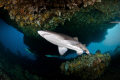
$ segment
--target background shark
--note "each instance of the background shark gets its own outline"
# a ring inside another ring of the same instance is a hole
[[[79,42],[77,37],[73,38],[69,36],[62,34],[49,31],[45,31],[42,30],[38,31],[38,33],[39,34],[48,41],[58,46],[58,48],[60,55],[64,55],[67,50],[70,49],[75,50],[76,51],[78,55],[80,55],[84,52],[87,52],[85,53],[89,54],[89,50],[84,46],[86,45],[84,45]]]
[[[111,55],[115,55],[115,54],[120,53],[120,45],[118,45]],[[119,55],[120,55],[120,54],[119,54]]]

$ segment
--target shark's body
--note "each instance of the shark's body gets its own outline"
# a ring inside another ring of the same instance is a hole
[[[38,31],[38,35],[39,34],[48,41],[58,46],[59,51],[60,55],[64,55],[67,50],[67,49],[71,49],[76,51],[78,55],[80,55],[84,52],[87,52],[85,53],[89,54],[89,50],[83,45],[80,43],[76,37],[74,38],[71,37],[63,34],[53,32],[49,31],[44,31],[40,30],[42,31]]]
[[[120,53],[120,45],[118,45],[113,52],[112,55],[115,55]]]

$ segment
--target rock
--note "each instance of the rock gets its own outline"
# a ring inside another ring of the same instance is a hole
[[[71,61],[67,61],[61,64],[60,68],[62,73],[62,74],[71,76],[75,76],[81,79],[83,79],[88,80],[86,79],[92,80],[97,78],[102,75],[107,68],[110,62],[111,58],[109,54],[99,54],[95,55],[97,54],[93,55],[91,54],[90,56],[86,55],[83,55]]]

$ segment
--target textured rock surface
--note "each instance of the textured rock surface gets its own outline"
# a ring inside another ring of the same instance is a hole
[[[106,29],[113,27],[115,24],[111,24],[108,22],[113,21],[114,21],[117,16],[119,19],[120,11],[119,13],[120,8],[119,1],[115,0],[117,1],[111,0],[112,1],[106,0],[99,2],[96,1],[100,0],[83,0],[84,1],[78,0],[62,0],[58,1],[54,0],[44,0],[46,1],[40,0],[32,0],[28,1],[28,0],[23,1],[15,0],[5,0],[7,1],[1,0],[0,3],[0,17],[4,20],[10,25],[11,25],[28,36],[31,37],[39,38],[39,36],[37,33],[37,31],[42,29],[52,30],[57,32],[57,30],[56,29],[60,27],[64,30],[66,30],[62,32],[69,32],[65,34],[69,34],[74,37],[75,36],[80,36],[81,39],[80,40],[87,44],[86,42],[95,41],[99,42],[100,41],[104,39],[99,36],[99,37],[95,39],[96,35],[103,34],[102,36],[104,36]],[[88,5],[87,6],[87,7],[84,6]],[[64,5],[66,6],[61,6]],[[112,3],[112,7],[111,5]]]
[[[66,31],[62,31],[64,32],[70,32],[65,34],[69,34],[72,36],[80,36],[81,40],[84,43],[88,41],[97,41],[98,39],[98,43],[102,39],[103,40],[100,35],[99,38],[94,39],[95,34],[98,33],[97,35],[101,34],[105,34],[106,30],[107,29],[112,27],[116,24],[111,24],[108,22],[113,21],[114,21],[117,16],[119,19],[120,11],[119,13],[120,8],[119,1],[115,0],[117,1],[111,0],[112,1],[106,0],[102,1],[98,3],[98,2],[94,4],[95,1],[93,0],[83,0],[83,2],[80,1],[82,0],[66,0],[62,2],[62,0],[60,0],[61,2],[54,0],[45,0],[47,1],[39,0],[32,0],[28,1],[28,0],[23,1],[15,0],[5,0],[7,1],[1,0],[0,3],[0,17],[10,25],[11,25],[17,29],[22,32],[26,35],[30,37],[37,37],[38,39],[39,35],[37,33],[38,30],[45,29],[50,30],[57,31],[56,29],[60,27]],[[63,7],[61,3],[63,3],[64,6]],[[87,6],[87,7],[84,6],[88,5]],[[45,5],[46,7],[43,6]],[[39,5],[38,3],[39,1]],[[111,5],[112,3],[112,7]]]
[[[92,80],[97,78],[101,76],[109,65],[111,58],[109,54],[102,54],[98,52],[94,55],[91,54],[90,56],[86,55],[81,55],[83,56],[79,57],[78,58],[71,61],[67,61],[63,63],[62,64],[60,67],[61,68],[61,72],[64,74],[71,76],[75,76],[80,78],[83,79],[87,80],[88,79]]]
[[[94,5],[94,0],[84,0],[81,4],[80,0],[77,1],[79,2],[76,2],[76,0],[64,0],[69,2],[62,2],[67,5],[64,7],[60,7],[60,2],[56,2],[56,0],[49,0],[48,4],[45,4],[47,0],[45,0],[45,2],[41,0],[30,0],[28,3],[28,0],[23,1],[15,0],[5,0],[7,1],[6,4],[4,0],[1,0],[0,3],[0,17],[8,24],[12,26],[24,34],[28,39],[25,38],[25,44],[29,46],[33,51],[37,51],[42,54],[44,54],[47,46],[49,52],[46,52],[47,53],[57,53],[58,51],[56,48],[56,46],[54,46],[43,39],[43,41],[41,38],[37,33],[38,30],[50,30],[68,35],[72,37],[78,37],[79,41],[84,44],[88,45],[91,42],[100,42],[105,39],[105,35],[107,34],[107,30],[108,28],[112,28],[115,24],[112,24],[108,22],[116,20],[116,16],[118,19],[120,16],[119,17],[120,11],[119,13],[120,8],[119,1],[110,0],[112,1],[106,0],[102,1],[98,3],[97,1]],[[43,2],[46,7],[43,11],[39,13],[39,9],[41,10],[43,7],[44,9]],[[51,24],[47,29],[45,26],[45,24]],[[36,12],[36,4],[38,4],[38,12]],[[56,11],[61,11],[61,16],[59,16],[60,14]],[[43,24],[39,25],[40,22],[41,20]],[[85,3],[86,1],[85,6],[87,4],[87,7],[84,6],[84,1]],[[48,19],[48,15],[52,14]],[[89,1],[92,1],[92,3],[89,3]],[[62,20],[64,24],[63,26],[62,24]],[[56,4],[59,5],[57,8]],[[51,21],[53,23],[48,23]],[[76,4],[74,4],[74,1],[75,1]],[[40,2],[39,4],[36,2]],[[88,3],[89,4],[91,5],[88,6]],[[65,16],[62,14],[66,14]],[[43,19],[45,16],[45,20]],[[69,14],[69,17],[65,17],[68,16]],[[60,18],[60,20],[57,19]],[[65,21],[63,20],[64,18],[65,20]],[[40,21],[38,21],[36,20],[40,20]],[[112,4],[113,6],[110,5]],[[37,16],[40,15],[42,16]],[[59,0],[61,1],[63,0]],[[79,8],[79,12],[78,10]],[[57,27],[56,25],[57,23]]]
[[[27,25],[31,25],[38,28],[39,29],[47,29],[53,27],[58,26],[59,23],[64,24],[64,23],[66,20],[70,20],[75,12],[80,10],[79,9],[83,6],[86,7],[88,5],[92,5],[97,1],[95,0],[83,0],[85,1],[79,0],[58,0],[60,1],[54,0],[24,0],[26,1],[22,0],[23,1],[17,0],[5,0],[7,1],[1,0],[0,3],[0,7],[4,7],[4,9],[7,9],[9,13],[11,19],[15,20],[20,27],[26,26]],[[99,2],[101,2],[100,0]]]
[[[88,5],[92,5],[96,2],[102,2],[99,0],[82,0],[84,1],[80,0],[58,0],[60,1],[54,0],[24,0],[26,1],[22,0],[23,1],[17,0],[5,0],[7,1],[1,0],[0,3],[0,7],[7,10],[9,12],[5,12],[6,13],[8,13],[10,17],[9,18],[13,20],[15,24],[16,23],[18,25],[17,28],[21,29],[26,35],[31,36],[36,36],[37,32],[37,30],[44,29],[48,29],[53,30],[60,24],[64,25],[64,24],[66,20],[70,21],[73,15],[81,9],[81,7],[87,7]],[[2,13],[4,14],[4,12],[3,11]]]

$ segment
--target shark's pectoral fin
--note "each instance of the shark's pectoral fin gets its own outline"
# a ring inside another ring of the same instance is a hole
[[[81,55],[83,52],[83,50],[81,50],[76,52],[78,53],[76,54]]]
[[[64,55],[64,54],[68,49],[64,47],[58,47],[58,48],[60,55]]]

